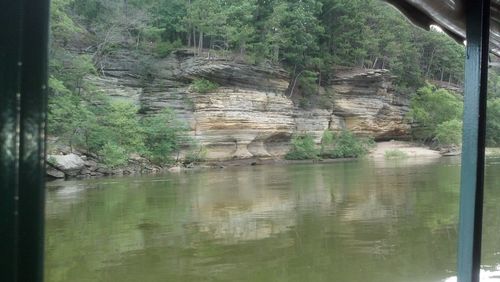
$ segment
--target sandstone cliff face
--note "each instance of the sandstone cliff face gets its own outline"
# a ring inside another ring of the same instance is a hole
[[[178,51],[167,58],[154,63],[151,77],[147,80],[141,80],[134,70],[133,64],[122,64],[119,59],[109,61],[104,77],[90,77],[89,79],[95,86],[117,99],[126,99],[139,105],[143,114],[153,113],[167,107],[172,108],[191,128],[190,135],[208,150],[206,158],[216,160],[250,158],[254,157],[265,158],[282,156],[288,151],[291,138],[294,133],[309,133],[314,135],[319,144],[324,129],[336,130],[349,129],[360,135],[371,136],[379,140],[406,138],[410,126],[405,123],[404,116],[407,110],[407,100],[397,95],[391,87],[392,76],[385,70],[365,70],[337,69],[319,93],[334,93],[330,97],[334,109],[328,110],[315,108],[306,110],[298,108],[289,97],[284,95],[291,79],[283,69],[260,67],[220,60],[195,57],[187,51]],[[190,83],[197,78],[204,78],[218,83],[220,87],[212,93],[196,93],[190,89]]]
[[[407,137],[409,126],[405,120],[404,117],[408,109],[408,99],[396,93],[392,87],[392,78],[388,70],[338,70],[329,82],[329,87],[333,88],[335,95],[333,114],[341,118],[343,127],[348,129],[358,134],[371,136],[378,140],[385,140],[403,138]]]

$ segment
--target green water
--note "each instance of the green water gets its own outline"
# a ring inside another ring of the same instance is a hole
[[[377,162],[367,160],[320,164],[241,167],[156,176],[113,178],[83,181],[52,182],[48,184],[46,219],[46,281],[256,281],[319,281],[424,282],[441,281],[455,274],[458,206],[459,165],[457,159],[425,160]],[[487,178],[484,243],[484,268],[494,270],[500,262],[500,191],[495,187],[500,179],[500,163],[490,159],[487,169]]]

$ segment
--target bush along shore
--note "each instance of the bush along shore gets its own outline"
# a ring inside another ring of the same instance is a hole
[[[292,138],[290,149],[286,155],[281,158],[262,159],[258,158],[220,161],[204,161],[204,150],[202,146],[189,145],[187,152],[181,155],[177,153],[177,158],[172,157],[172,151],[165,149],[164,151],[168,157],[160,158],[161,151],[155,152],[160,155],[141,155],[137,153],[128,153],[117,145],[104,145],[100,155],[68,148],[58,148],[58,154],[49,154],[47,158],[47,176],[52,179],[63,178],[84,178],[117,175],[152,174],[164,172],[178,172],[186,169],[203,168],[222,168],[226,166],[249,165],[276,163],[284,163],[335,159],[356,158],[365,156],[375,144],[372,139],[356,137],[353,133],[346,131],[337,132],[325,131],[320,144],[316,144],[312,135],[308,134],[298,134]],[[157,150],[161,150],[160,146]]]
[[[188,127],[174,116],[174,112],[167,108],[153,115],[141,116],[138,112],[139,108],[130,102],[114,101],[96,92],[87,92],[86,102],[82,102],[80,97],[65,94],[57,95],[53,98],[48,118],[49,129],[47,167],[47,175],[52,178],[85,177],[95,177],[109,175],[116,175],[158,172],[180,164],[184,166],[190,166],[204,157],[204,149],[195,142],[187,133]]]
[[[301,134],[297,135],[292,138],[290,151],[285,155],[285,159],[290,160],[323,159],[350,158],[356,158],[361,157],[367,154],[374,144],[373,139],[356,137],[353,133],[346,130],[339,132],[333,132],[326,129],[321,139],[321,143],[319,147],[315,144],[313,136],[306,134]]]

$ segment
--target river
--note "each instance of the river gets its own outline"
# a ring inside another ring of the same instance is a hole
[[[459,189],[459,160],[455,158],[436,159],[415,159],[384,161],[360,160],[321,164],[274,165],[238,167],[153,176],[128,177],[75,181],[51,182],[47,183],[45,281],[144,281],[260,281],[417,282],[450,281],[455,274]],[[486,179],[485,227],[483,237],[483,270],[494,275],[500,266],[500,192],[497,185],[500,181],[500,160],[490,159],[487,166]]]

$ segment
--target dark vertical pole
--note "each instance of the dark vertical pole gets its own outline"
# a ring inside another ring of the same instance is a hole
[[[465,71],[464,116],[460,198],[459,246],[458,255],[458,282],[479,282],[479,276],[481,252],[484,173],[484,160],[486,113],[487,82],[490,6],[490,0],[468,0],[466,4],[467,19],[466,26],[466,37],[467,41]]]
[[[44,206],[45,168],[45,129],[47,105],[48,77],[47,71],[48,59],[49,0],[24,0],[23,13],[23,29],[22,38],[23,46],[21,63],[22,67],[20,131],[19,194],[18,210],[19,214],[18,222],[19,226],[18,249],[19,270],[18,275],[19,281],[43,281]]]
[[[0,2],[0,203],[0,281],[43,281],[43,231],[44,209],[44,147],[47,93],[47,76],[49,0],[8,0]]]
[[[21,1],[3,1],[0,8],[0,281],[17,281],[17,211],[18,179],[19,133],[20,79],[20,69],[18,65],[21,55]]]

